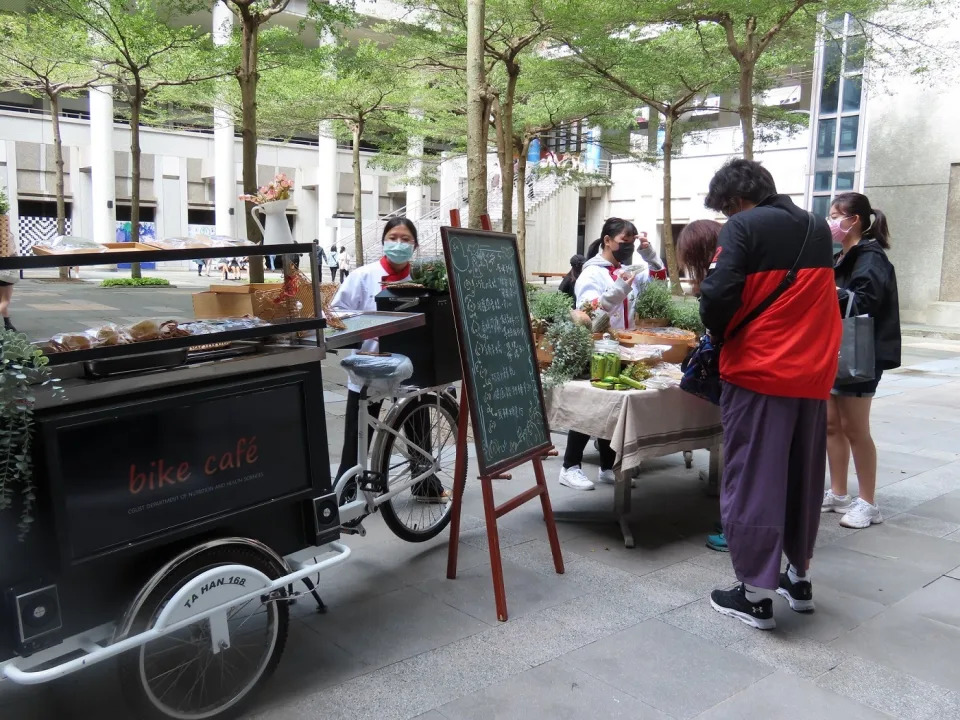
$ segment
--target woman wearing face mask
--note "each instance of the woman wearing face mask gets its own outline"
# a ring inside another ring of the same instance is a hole
[[[875,377],[871,381],[835,386],[828,402],[828,457],[832,486],[825,493],[821,511],[843,513],[840,525],[852,528],[865,528],[884,520],[875,502],[877,463],[876,448],[870,432],[869,418],[872,401],[883,371],[900,367],[901,341],[897,284],[894,268],[884,251],[889,248],[889,231],[884,213],[871,206],[867,196],[850,191],[836,197],[830,211],[829,222],[834,241],[843,247],[835,257],[835,275],[841,315],[845,315],[850,302],[851,316],[868,315],[874,319]],[[859,497],[852,500],[847,492],[847,475],[851,453],[858,477]]]
[[[635,326],[631,310],[631,295],[650,279],[647,265],[627,267],[633,260],[636,245],[637,231],[632,222],[618,218],[610,218],[604,224],[601,236],[589,246],[585,263],[575,285],[576,307],[580,307],[586,302],[594,303],[597,315],[608,315],[611,328],[623,330]],[[578,490],[593,490],[595,484],[587,478],[581,468],[583,453],[589,439],[588,435],[570,430],[568,435],[562,470],[559,479],[560,484]],[[608,440],[598,439],[601,462],[598,483],[612,484],[615,480],[613,468],[616,456]]]
[[[404,217],[395,217],[386,222],[382,237],[384,255],[380,260],[359,267],[344,279],[332,301],[331,307],[335,312],[354,311],[376,311],[375,296],[382,290],[385,283],[410,280],[410,261],[418,245],[417,230],[413,222]],[[348,382],[348,394],[345,420],[344,443],[337,478],[356,464],[358,451],[359,395],[361,388],[352,382]],[[361,348],[364,352],[378,352],[379,342],[374,339],[364,341]],[[371,403],[368,409],[372,416],[379,415],[380,403]]]

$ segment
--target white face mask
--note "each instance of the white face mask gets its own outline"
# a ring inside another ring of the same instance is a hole
[[[389,261],[397,265],[402,265],[410,261],[414,253],[414,244],[395,241],[387,241],[384,245],[384,253]]]

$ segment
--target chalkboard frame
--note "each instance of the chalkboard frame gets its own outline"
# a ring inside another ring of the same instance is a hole
[[[445,261],[450,278],[449,287],[462,366],[463,384],[468,399],[471,418],[479,418],[479,400],[462,328],[461,300],[456,284],[453,280],[454,270],[450,247],[450,234],[481,240],[509,240],[513,250],[515,277],[518,282],[517,292],[521,300],[525,319],[530,316],[515,234],[511,234],[449,226],[442,226],[440,231]],[[482,442],[475,437],[476,452],[480,475],[486,477],[504,472],[543,454],[552,447],[540,373],[536,370],[534,374],[543,424],[545,442],[534,447],[525,449],[520,453],[493,463],[487,463]],[[525,325],[534,368],[537,369],[536,348],[531,327],[528,320]]]

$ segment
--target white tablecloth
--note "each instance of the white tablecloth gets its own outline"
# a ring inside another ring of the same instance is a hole
[[[638,466],[642,460],[698,448],[718,448],[722,439],[722,434],[719,408],[676,387],[660,390],[632,391],[613,391],[594,388],[589,382],[577,380],[544,391],[551,430],[575,430],[595,437],[608,438],[617,454],[616,470],[625,470]]]

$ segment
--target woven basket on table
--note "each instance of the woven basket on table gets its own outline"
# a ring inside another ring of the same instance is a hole
[[[254,293],[254,315],[268,322],[279,322],[316,317],[314,303],[312,284],[303,273],[298,271],[288,281],[277,287],[266,290],[259,290]],[[340,319],[330,308],[330,304],[336,291],[337,286],[330,284],[320,284],[321,309],[329,327],[336,329],[344,329],[345,327]],[[300,331],[299,336],[306,336],[308,331]]]

